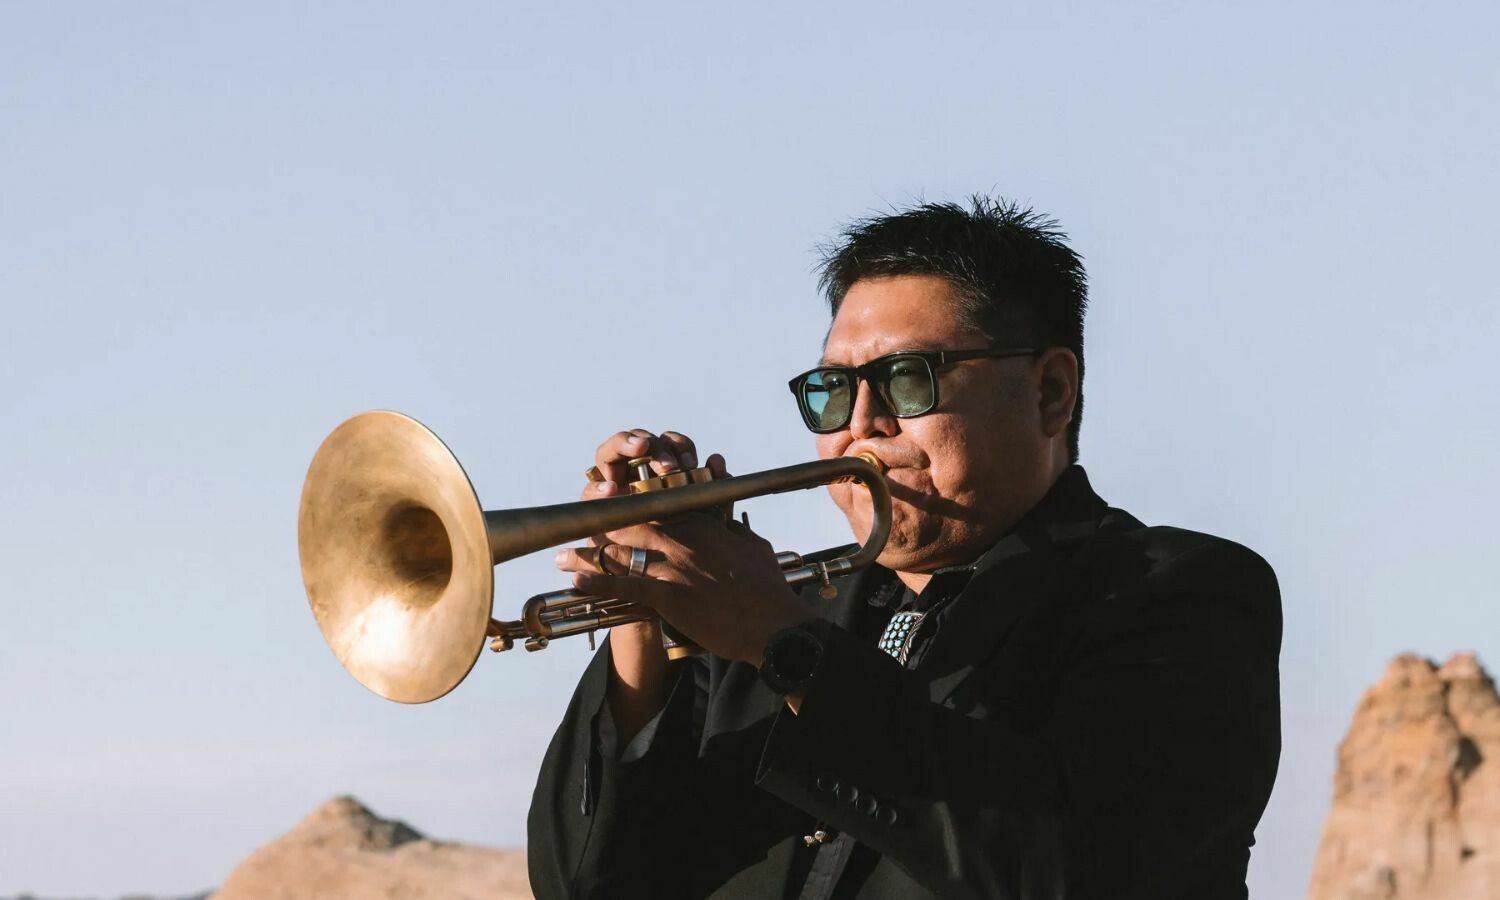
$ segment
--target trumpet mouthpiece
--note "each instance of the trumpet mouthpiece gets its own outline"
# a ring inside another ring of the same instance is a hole
[[[854,455],[857,457],[864,460],[873,466],[882,477],[887,472],[889,467],[876,455],[870,451],[863,451]]]

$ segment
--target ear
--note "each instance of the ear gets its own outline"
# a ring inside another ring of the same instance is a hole
[[[1037,376],[1039,419],[1044,433],[1049,439],[1064,433],[1073,417],[1079,390],[1079,368],[1077,358],[1071,350],[1061,347],[1054,347],[1043,351],[1034,365]]]

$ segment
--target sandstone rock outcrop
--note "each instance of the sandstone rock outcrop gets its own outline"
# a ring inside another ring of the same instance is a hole
[[[333,798],[303,819],[290,832],[253,852],[233,871],[213,897],[218,900],[426,900],[488,900],[530,897],[524,850],[503,850],[427,839],[404,822],[381,819],[350,796]]]
[[[1381,680],[1365,692],[1339,751],[1332,806],[1318,849],[1308,900],[1494,900],[1500,897],[1500,702],[1494,683],[1472,654],[1457,654],[1440,667],[1414,655],[1401,655],[1390,664]]]

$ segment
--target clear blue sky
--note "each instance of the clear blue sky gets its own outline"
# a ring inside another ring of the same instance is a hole
[[[680,428],[745,472],[812,456],[783,384],[815,358],[826,318],[814,292],[812,247],[852,216],[913,200],[993,190],[1058,216],[1087,260],[1092,284],[1083,460],[1101,494],[1147,520],[1212,531],[1256,547],[1280,573],[1286,612],[1283,770],[1251,864],[1256,897],[1299,896],[1326,807],[1336,744],[1361,690],[1398,650],[1440,656],[1467,648],[1500,665],[1500,607],[1495,603],[1496,415],[1497,73],[1495,4],[1032,3],[954,6],[862,3],[581,7],[557,4],[6,4],[0,20],[0,696],[0,894],[198,890],[329,795],[348,791],[443,838],[520,843],[533,772],[587,652],[582,643],[482,660],[468,683],[441,702],[412,709],[382,702],[354,684],[327,653],[305,605],[297,566],[294,515],[305,465],[324,434],[347,414],[375,406],[409,411],[449,440],[492,508],[571,499],[598,438],[620,427]],[[811,549],[844,539],[842,519],[818,493],[751,504],[756,523],[782,546]],[[559,581],[540,557],[500,568],[501,610]]]

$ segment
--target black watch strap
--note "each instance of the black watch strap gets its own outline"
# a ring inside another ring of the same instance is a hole
[[[807,625],[797,625],[778,631],[769,638],[765,646],[762,664],[759,671],[762,680],[775,694],[784,695],[800,690],[812,679],[823,653],[823,642]]]

